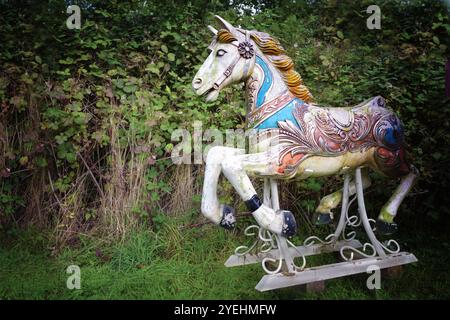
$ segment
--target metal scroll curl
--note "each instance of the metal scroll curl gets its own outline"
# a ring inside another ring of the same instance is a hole
[[[378,254],[377,253],[374,246],[373,245],[369,243],[365,243],[362,250],[357,249],[351,246],[343,246],[340,251],[340,254],[342,258],[346,261],[352,261],[354,258],[354,253],[356,253],[359,255],[367,258],[374,257]],[[371,253],[368,253],[368,249],[370,249]],[[348,257],[347,253],[349,253]]]
[[[267,230],[261,228],[257,225],[251,225],[244,230],[245,236],[252,237],[259,235],[250,246],[241,245],[235,249],[235,255],[239,256],[243,256],[247,254],[261,252],[265,253],[273,249],[276,249],[276,242],[272,234]]]
[[[264,258],[262,261],[262,267],[267,274],[274,274],[278,273],[282,271],[283,265],[283,259],[285,262],[287,257],[283,257],[283,252],[282,247],[280,243],[282,240],[280,236],[271,235],[275,237],[277,243],[278,253],[278,258],[276,259],[269,257]],[[286,249],[293,248],[298,252],[302,260],[302,264],[303,265],[299,266],[294,262],[294,258],[290,262],[295,272],[302,271],[306,268],[306,258],[298,248],[290,241],[285,238],[283,239],[286,241],[287,247]],[[268,262],[272,263],[277,263],[277,267],[273,270],[267,267]],[[284,253],[289,255],[289,252]]]
[[[293,248],[300,254],[298,254],[302,259],[302,265],[298,266],[292,259],[291,263],[295,270],[296,271],[300,271],[304,269],[306,265],[306,260],[301,251],[297,249],[295,245],[290,241],[286,239],[274,234],[268,230],[264,229],[257,225],[251,225],[245,229],[244,234],[249,237],[257,237],[249,246],[244,245],[240,246],[235,249],[235,255],[240,256],[244,256],[248,254],[267,254],[272,250],[276,250],[277,254],[276,258],[269,255],[263,258],[261,262],[262,267],[267,274],[275,274],[280,272],[283,267],[283,260],[287,259],[284,255],[290,254],[287,252],[283,252],[280,241],[286,241],[287,247],[289,251],[289,248]],[[273,269],[273,264],[275,264],[275,269]]]

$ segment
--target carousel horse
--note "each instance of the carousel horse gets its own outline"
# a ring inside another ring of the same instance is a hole
[[[249,177],[280,179],[319,177],[343,174],[365,167],[362,181],[363,189],[371,185],[368,173],[369,168],[391,178],[400,178],[400,184],[389,200],[382,208],[376,223],[377,231],[384,234],[394,233],[397,228],[394,218],[401,203],[411,188],[418,175],[417,169],[406,160],[403,129],[400,120],[385,104],[385,100],[380,96],[369,99],[354,107],[324,107],[314,104],[312,96],[299,75],[294,69],[294,63],[277,40],[266,33],[234,27],[221,17],[215,16],[221,26],[220,31],[208,26],[214,37],[208,48],[209,55],[193,79],[192,86],[196,94],[205,97],[206,101],[214,101],[222,89],[233,84],[244,82],[248,113],[246,117],[249,128],[255,129],[258,140],[255,153],[246,154],[244,149],[216,146],[211,148],[207,155],[201,207],[202,214],[216,224],[226,228],[233,228],[235,224],[234,208],[218,202],[217,187],[219,177],[222,172],[243,200],[257,222],[261,227],[281,236],[290,237],[296,233],[297,226],[293,214],[287,210],[274,210],[262,202]],[[332,210],[338,206],[342,199],[342,189],[322,198],[316,210],[316,224],[327,224],[333,220]],[[350,195],[355,194],[355,182],[351,180],[349,190]]]

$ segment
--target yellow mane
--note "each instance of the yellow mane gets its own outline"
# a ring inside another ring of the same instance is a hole
[[[313,98],[307,87],[303,83],[302,79],[299,73],[294,70],[294,63],[290,57],[286,55],[286,52],[279,42],[268,34],[256,31],[251,31],[251,37],[262,52],[280,72],[284,81],[293,95],[306,102],[311,102]],[[222,29],[218,31],[217,36],[218,41],[224,43],[228,43],[238,40],[235,36],[227,30]]]

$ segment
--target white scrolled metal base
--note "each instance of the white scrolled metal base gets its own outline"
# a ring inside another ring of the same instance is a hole
[[[350,246],[354,248],[361,248],[362,246],[359,240],[354,239],[350,241],[338,241],[334,243],[325,245],[321,244],[315,244],[308,246],[304,246],[289,247],[289,253],[292,258],[296,258],[302,255],[306,257],[324,253],[338,252],[345,246]],[[237,266],[253,264],[262,262],[263,259],[268,257],[269,258],[276,259],[279,257],[279,253],[278,249],[272,249],[267,252],[248,253],[241,255],[234,254],[229,257],[225,263],[225,267],[233,267]]]
[[[264,291],[299,285],[361,273],[367,272],[369,266],[376,265],[381,269],[416,262],[417,258],[413,254],[405,252],[400,252],[400,246],[394,239],[381,243],[374,234],[375,228],[370,224],[376,222],[368,217],[365,208],[361,174],[361,168],[356,168],[355,175],[356,195],[349,201],[349,193],[350,173],[345,174],[343,191],[341,215],[335,232],[329,235],[323,240],[316,236],[307,237],[302,246],[296,246],[285,238],[274,234],[255,225],[248,227],[245,231],[246,236],[256,236],[256,229],[258,237],[251,246],[240,246],[235,250],[235,254],[229,257],[224,266],[229,267],[257,263],[261,263],[266,274],[256,286],[256,290]],[[308,268],[306,268],[306,256],[339,251],[344,262]],[[278,191],[276,181],[265,179],[264,184],[264,204],[271,205],[274,210],[279,210]],[[370,242],[362,244],[355,237],[356,231],[346,232],[347,227],[355,228],[362,225]],[[349,209],[354,200],[358,200],[358,207],[359,217],[355,215],[349,217]],[[298,266],[294,263],[294,259],[299,257],[303,259],[302,266]],[[269,269],[265,263],[271,262],[276,265],[274,270]]]

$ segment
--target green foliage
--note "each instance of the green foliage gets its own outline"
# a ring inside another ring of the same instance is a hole
[[[62,199],[77,180],[86,165],[99,164],[102,172],[110,159],[112,130],[118,128],[119,147],[130,148],[129,136],[149,158],[164,158],[171,154],[167,145],[175,128],[184,127],[191,129],[190,124],[195,120],[201,120],[206,125],[223,129],[236,126],[241,119],[242,107],[235,108],[236,95],[224,97],[213,104],[207,104],[191,92],[190,84],[193,70],[206,55],[205,42],[209,35],[199,18],[193,17],[202,4],[193,4],[181,8],[173,3],[144,3],[136,0],[128,3],[97,1],[92,2],[92,6],[82,7],[82,30],[70,30],[65,27],[66,13],[62,4],[25,2],[21,5],[7,1],[2,3],[2,12],[6,12],[0,31],[3,44],[0,53],[2,64],[0,75],[0,94],[2,109],[2,123],[8,132],[21,132],[19,139],[1,140],[9,158],[0,160],[0,169],[15,173],[14,177],[6,172],[0,184],[3,199],[0,211],[1,221],[13,221],[9,218],[13,212],[19,217],[23,212],[22,208],[30,190],[21,189],[19,181],[28,181],[31,172],[39,174],[38,168],[47,168],[54,182],[52,187]],[[160,179],[171,161],[158,161],[157,165],[149,165],[145,189],[149,203],[156,203],[171,190],[167,182]],[[47,185],[42,191],[42,198],[52,201],[51,188]],[[89,195],[84,201],[86,210],[99,201]],[[105,180],[101,172],[95,171],[96,178],[101,182]],[[36,18],[29,22],[30,15]],[[176,16],[174,8],[181,14]]]

